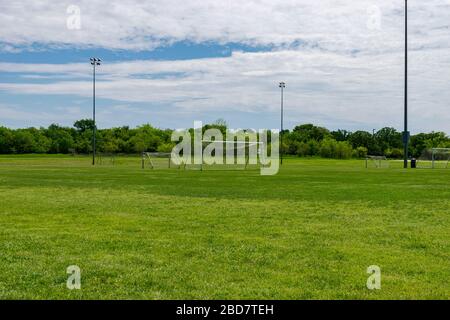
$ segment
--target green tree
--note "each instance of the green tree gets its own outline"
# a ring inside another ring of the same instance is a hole
[[[25,129],[19,129],[14,132],[14,148],[15,152],[20,153],[33,153],[35,148],[35,143],[33,135],[28,131]]]
[[[385,153],[386,153],[386,157],[394,159],[401,159],[403,158],[404,150],[400,148],[391,148],[387,149]]]
[[[130,140],[134,151],[139,152],[149,151],[152,152],[157,151],[158,146],[166,140],[160,136],[162,136],[162,130],[155,128],[148,124],[141,126],[136,129],[136,133]]]
[[[352,133],[346,130],[339,129],[339,130],[331,132],[331,136],[337,141],[347,141],[349,137],[351,134]]]
[[[221,118],[217,119],[217,120],[213,122],[213,125],[220,126],[218,127],[223,127],[227,128],[228,126],[227,122],[222,118]]]
[[[33,137],[34,141],[33,150],[30,152],[37,153],[48,153],[50,149],[51,143],[50,139],[45,136],[43,132],[46,130],[43,128],[39,129],[33,128],[28,128],[30,129],[26,129]]]
[[[356,131],[349,136],[348,141],[354,149],[358,148],[359,147],[364,147],[368,149],[368,153],[372,155],[382,155],[383,151],[381,146],[377,145],[376,141],[374,137],[371,133],[364,131]]]
[[[73,132],[68,128],[64,128],[59,126],[55,124],[51,124],[44,134],[51,140],[51,143],[49,153],[68,153],[70,148],[71,149],[75,147],[74,140],[72,136]]]
[[[173,143],[163,143],[157,147],[157,152],[166,153],[171,153],[173,148],[174,148],[175,144]]]
[[[450,147],[450,140],[445,133],[441,132],[432,132],[430,133],[420,133],[416,135],[411,136],[410,145],[410,151],[413,157],[420,157],[425,151],[433,148],[442,147]]]
[[[357,147],[354,151],[354,157],[357,158],[362,159],[367,157],[368,153],[368,149],[365,147],[360,146],[362,147]]]
[[[14,133],[13,131],[9,129],[4,127],[0,127],[0,154],[6,154],[13,153],[14,143]]]
[[[395,129],[393,128],[385,127],[380,130],[374,135],[375,143],[379,148],[380,150],[384,152],[389,149],[400,148],[402,148],[403,143],[402,138],[402,134]]]
[[[320,145],[319,154],[321,157],[328,158],[343,159],[347,159],[351,158],[353,150],[351,146],[348,142],[342,141],[337,141],[331,138],[327,138],[322,141]]]
[[[73,126],[80,132],[91,131],[93,131],[94,125],[94,121],[91,119],[82,119],[77,121],[76,121]]]
[[[319,142],[326,138],[331,136],[330,132],[326,128],[315,126],[312,124],[303,124],[305,125],[296,126],[293,131],[294,139],[295,140],[300,141],[304,141],[314,140]]]

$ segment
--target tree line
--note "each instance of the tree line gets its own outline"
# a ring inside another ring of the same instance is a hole
[[[365,131],[358,131],[352,132],[344,130],[331,131],[325,128],[312,125],[311,123],[297,126],[291,131],[283,132],[283,142],[282,151],[288,154],[302,156],[320,156],[328,158],[338,158],[347,159],[353,157],[358,158],[362,158],[368,155],[380,156],[384,156],[395,159],[403,158],[404,149],[403,144],[403,135],[394,128],[386,127],[372,133]],[[428,149],[440,147],[450,147],[450,138],[443,132],[433,132],[429,133],[420,133],[412,136],[409,145],[409,155],[418,159]]]
[[[402,134],[393,128],[385,127],[373,133],[362,131],[351,132],[344,130],[331,131],[326,128],[310,124],[297,125],[293,130],[286,130],[282,132],[282,140],[281,151],[285,154],[303,157],[319,156],[326,158],[346,159],[354,157],[361,158],[371,155],[383,155],[389,158],[403,158]],[[92,120],[84,119],[75,122],[73,127],[65,127],[53,124],[48,127],[16,129],[0,127],[0,154],[22,154],[31,153],[44,154],[71,153],[88,154],[92,152],[92,135],[94,124]],[[104,153],[113,153],[134,154],[144,152],[170,152],[175,144],[171,140],[172,130],[156,128],[148,124],[132,128],[127,126],[105,129],[98,129],[96,134],[97,150]],[[432,132],[430,133],[421,133],[411,136],[409,154],[413,157],[419,157],[428,149],[439,147],[450,147],[450,138],[443,132]],[[219,120],[203,128],[217,128],[224,132],[227,126],[223,120]]]

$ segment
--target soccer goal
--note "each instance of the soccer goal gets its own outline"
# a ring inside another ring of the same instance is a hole
[[[389,168],[389,162],[386,156],[372,156],[370,155],[366,157],[365,164],[366,168]]]
[[[419,158],[417,164],[419,168],[445,169],[450,168],[450,148],[433,148],[425,150]]]
[[[109,165],[114,166],[116,161],[116,154],[112,153],[96,153],[96,164],[99,165]]]
[[[142,169],[150,168],[151,169],[171,169],[194,170],[204,171],[205,170],[256,170],[268,165],[265,155],[267,154],[266,145],[264,142],[241,141],[202,141],[201,150],[192,149],[189,157],[184,156],[172,155],[172,153],[146,152],[142,152],[141,165]]]
[[[142,154],[141,165],[142,169],[148,168],[153,169],[169,169],[173,167],[173,165],[171,159],[171,153],[149,152],[143,152]]]
[[[264,151],[265,146],[264,142],[231,140],[232,141],[202,141],[202,164],[200,165],[191,164],[186,165],[186,168],[196,168],[202,170],[256,170],[261,168],[265,164]]]

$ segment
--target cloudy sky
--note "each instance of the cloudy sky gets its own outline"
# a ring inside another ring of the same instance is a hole
[[[209,122],[222,117],[233,127],[274,128],[279,127],[280,81],[286,81],[285,102],[286,125],[290,128],[299,123],[314,123],[334,129],[369,130],[390,126],[402,130],[403,94],[404,0],[285,0],[281,1],[265,0],[156,0],[150,1],[126,0],[100,0],[60,1],[32,0],[2,1],[0,5],[0,125],[15,127],[38,126],[54,123],[70,126],[76,119],[92,117],[92,69],[88,59],[93,56],[102,58],[103,64],[98,68],[97,87],[98,125],[104,127],[150,123],[159,127],[179,128],[192,126],[194,120]],[[444,131],[450,134],[450,0],[409,0],[410,34],[410,117],[411,131]]]

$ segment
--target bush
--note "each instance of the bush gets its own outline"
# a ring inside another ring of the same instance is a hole
[[[398,148],[394,148],[386,150],[385,155],[386,153],[386,157],[394,159],[402,159],[404,153],[402,149]]]
[[[296,153],[298,156],[302,156],[302,157],[311,155],[310,151],[310,147],[308,143],[302,142],[296,144]]]
[[[298,150],[299,146],[300,143],[296,141],[287,141],[286,144],[288,145],[288,149],[287,153],[291,155],[296,155]]]
[[[174,148],[175,144],[171,143],[164,143],[160,145],[159,145],[157,149],[157,152],[164,153],[171,153],[173,148]]]
[[[13,151],[15,141],[14,140],[14,135],[12,130],[2,127],[0,127],[0,154],[5,154],[12,153]]]
[[[14,132],[14,142],[15,152],[20,153],[33,153],[35,148],[35,144],[33,135],[28,131],[26,130],[21,129]]]
[[[319,154],[320,144],[320,143],[314,140],[309,140],[311,141],[308,141],[309,154],[307,155],[312,156],[317,155]]]
[[[354,150],[353,154],[355,158],[366,158],[368,154],[368,149],[365,147],[359,147]]]
[[[326,158],[343,159],[347,159],[351,158],[353,151],[351,145],[347,142],[341,141],[343,142],[338,142],[333,139],[326,139],[321,142],[319,152],[320,156]]]
[[[353,150],[351,146],[348,142],[344,141],[339,141],[341,142],[337,142],[336,149],[336,153],[334,157],[332,158],[343,159],[350,159],[352,156]]]
[[[324,158],[333,158],[336,153],[336,141],[331,139],[326,139],[321,142],[319,150],[319,155]]]

